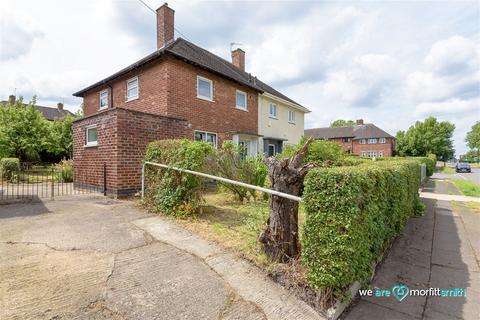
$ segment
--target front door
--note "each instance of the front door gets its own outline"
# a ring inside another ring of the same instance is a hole
[[[268,157],[275,156],[276,154],[276,148],[275,144],[268,144],[268,153],[267,151]]]

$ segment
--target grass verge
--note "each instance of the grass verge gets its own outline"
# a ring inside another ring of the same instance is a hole
[[[443,166],[441,170],[440,171],[441,173],[448,174],[453,174],[455,173],[455,169],[447,166]]]
[[[469,196],[476,197],[480,197],[480,185],[468,180],[454,179],[453,179],[449,181],[454,184],[456,188],[460,190],[464,195]]]

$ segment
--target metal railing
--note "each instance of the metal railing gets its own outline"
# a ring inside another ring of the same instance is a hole
[[[285,193],[253,185],[225,178],[204,173],[170,166],[168,165],[151,162],[146,161],[142,166],[142,178],[141,195],[142,199],[144,198],[145,188],[145,166],[150,165],[164,168],[181,172],[195,175],[214,180],[232,184],[247,188],[248,188],[263,192],[273,195],[300,202],[302,201],[302,198],[300,197]]]

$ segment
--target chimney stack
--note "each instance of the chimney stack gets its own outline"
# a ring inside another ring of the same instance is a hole
[[[174,40],[174,10],[168,7],[168,3],[165,3],[156,10],[157,14],[157,47],[158,49],[162,48]]]
[[[356,125],[363,125],[364,123],[363,119],[357,119],[356,121]]]
[[[57,104],[57,109],[59,110],[63,110],[64,105],[62,105],[64,104],[60,102],[58,103]]]
[[[8,100],[9,104],[13,104],[11,105],[15,104],[16,100],[16,96],[14,95],[9,95],[9,99]]]
[[[243,71],[245,71],[245,52],[239,48],[237,48],[231,52],[232,58],[232,63]]]

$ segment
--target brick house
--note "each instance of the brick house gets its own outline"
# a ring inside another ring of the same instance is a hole
[[[357,120],[355,125],[349,126],[333,127],[306,129],[305,132],[305,136],[313,137],[316,139],[323,139],[333,141],[341,145],[343,149],[349,153],[365,157],[386,157],[394,155],[395,145],[395,138],[386,132],[371,123],[364,123],[362,119]]]
[[[76,177],[83,183],[94,185],[102,185],[102,163],[107,163],[107,190],[115,195],[124,195],[134,193],[140,186],[141,161],[148,143],[155,140],[170,138],[187,138],[206,141],[218,146],[228,139],[244,146],[251,156],[259,151],[258,115],[259,95],[274,89],[262,83],[255,77],[245,71],[245,53],[239,49],[232,52],[232,62],[227,61],[181,38],[174,39],[174,11],[165,4],[157,9],[157,50],[151,54],[112,75],[73,94],[83,98],[84,117],[74,123],[74,160]]]

